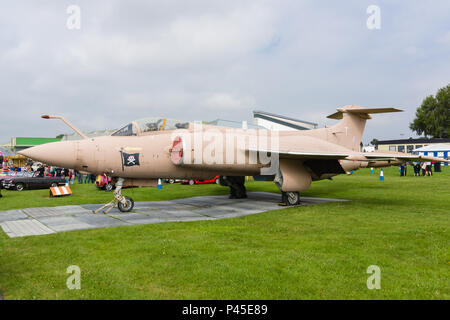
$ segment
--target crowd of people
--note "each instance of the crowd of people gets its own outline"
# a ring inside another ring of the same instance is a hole
[[[433,163],[431,162],[414,162],[409,165],[413,166],[414,174],[414,176],[432,176],[433,174]],[[407,168],[409,163],[403,163],[400,167],[400,176],[406,176],[407,174]],[[434,163],[435,169],[435,171],[440,171],[439,165],[438,163]]]
[[[60,177],[65,178],[67,184],[73,184],[75,180],[80,184],[94,183],[96,179],[96,176],[92,174],[85,174],[81,173],[76,170],[72,169],[62,168],[40,164],[34,171],[32,162],[27,162],[24,167],[19,167],[15,166],[11,163],[8,163],[2,159],[2,168],[4,171],[15,172],[31,172],[29,173],[38,172],[37,177]]]
[[[96,176],[92,174],[83,174],[73,169],[61,168],[57,167],[40,165],[36,171],[39,177],[60,177],[65,178],[67,184],[73,184],[75,180],[80,184],[87,184],[95,182]]]

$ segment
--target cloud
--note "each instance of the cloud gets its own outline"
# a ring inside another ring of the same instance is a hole
[[[380,30],[368,30],[366,26],[367,8],[372,1],[305,1],[283,0],[274,2],[266,0],[230,1],[194,0],[187,2],[171,0],[146,2],[134,0],[76,1],[81,9],[81,30],[68,30],[66,26],[68,3],[49,1],[19,1],[5,0],[0,11],[0,102],[2,114],[15,114],[17,121],[3,121],[0,126],[0,143],[9,141],[12,136],[53,136],[70,130],[57,122],[44,123],[38,118],[41,113],[63,114],[85,131],[105,127],[116,128],[136,118],[158,116],[192,120],[209,120],[220,118],[234,120],[250,120],[254,109],[282,114],[322,124],[327,122],[322,116],[332,113],[335,108],[349,104],[358,104],[369,107],[399,106],[407,111],[403,114],[375,117],[367,126],[366,140],[396,138],[401,134],[410,135],[408,126],[423,98],[448,84],[450,71],[449,48],[448,0],[440,0],[430,3],[414,0],[405,5],[399,2],[380,1],[382,25]]]
[[[218,109],[240,109],[244,107],[246,108],[255,106],[256,102],[255,98],[250,96],[236,96],[226,93],[215,93],[210,96],[206,99],[204,103],[205,107],[209,108]]]

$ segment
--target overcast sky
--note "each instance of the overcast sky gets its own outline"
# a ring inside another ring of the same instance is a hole
[[[64,115],[83,131],[106,128],[116,128],[134,119],[145,117],[161,116],[190,120],[213,120],[217,118],[233,120],[252,120],[252,110],[261,110],[319,123],[320,127],[334,122],[324,118],[338,107],[355,103],[365,107],[398,107],[407,111],[401,114],[376,115],[367,125],[363,142],[368,143],[372,138],[385,139],[407,138],[413,135],[408,127],[424,97],[450,83],[450,0],[367,1],[363,0],[329,1],[235,0],[87,1],[82,0],[60,1],[38,1],[2,0],[0,15],[0,145],[17,136],[51,137],[71,131],[61,123],[40,119],[41,114]],[[366,22],[370,15],[366,11],[370,5],[378,5],[381,11],[381,28],[369,30]],[[78,5],[81,11],[80,29],[69,29],[66,21],[74,15],[67,13],[69,5]]]

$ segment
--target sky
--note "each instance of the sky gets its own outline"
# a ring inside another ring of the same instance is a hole
[[[252,120],[252,110],[260,110],[318,123],[320,127],[333,124],[335,120],[325,118],[337,108],[351,104],[367,107],[398,107],[406,112],[374,116],[367,124],[363,140],[365,144],[376,138],[380,140],[417,137],[408,129],[416,110],[424,98],[450,83],[450,2],[446,0],[421,1],[411,0],[348,0],[344,1],[326,0],[305,1],[295,0],[243,0],[136,1],[101,0],[39,1],[2,0],[0,15],[0,144],[9,142],[12,137],[51,137],[72,131],[60,122],[40,119],[41,114],[63,115],[83,131],[120,127],[135,119],[146,117],[166,117],[187,120]],[[379,28],[368,28],[367,20],[373,21],[373,11],[366,12],[372,4],[379,8]]]

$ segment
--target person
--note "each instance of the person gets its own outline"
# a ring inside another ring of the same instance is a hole
[[[44,177],[45,169],[43,165],[40,165],[37,170],[38,173],[38,177]]]
[[[420,162],[415,162],[414,165],[414,176],[420,176]]]
[[[90,182],[90,174],[85,174],[84,177],[84,183],[86,184]]]
[[[95,183],[96,177],[94,174],[90,174],[90,181],[91,183]]]
[[[426,174],[426,164],[425,162],[421,162],[422,176],[425,176]]]
[[[69,169],[65,168],[63,168],[62,171],[62,176],[65,180],[67,185],[68,184],[69,184],[70,175],[69,174]]]
[[[400,176],[406,176],[407,174],[407,163],[402,163],[400,166]]]
[[[83,182],[83,177],[81,173],[77,170],[75,170],[75,177],[77,178],[78,184],[82,184]]]
[[[62,176],[62,172],[63,172],[61,168],[56,168],[55,171],[55,177],[60,177]]]
[[[74,171],[75,170],[71,169],[69,171],[69,183],[72,184],[74,183],[74,177],[75,173],[74,175]]]
[[[430,162],[426,162],[426,172],[427,176],[432,176],[432,163]]]

